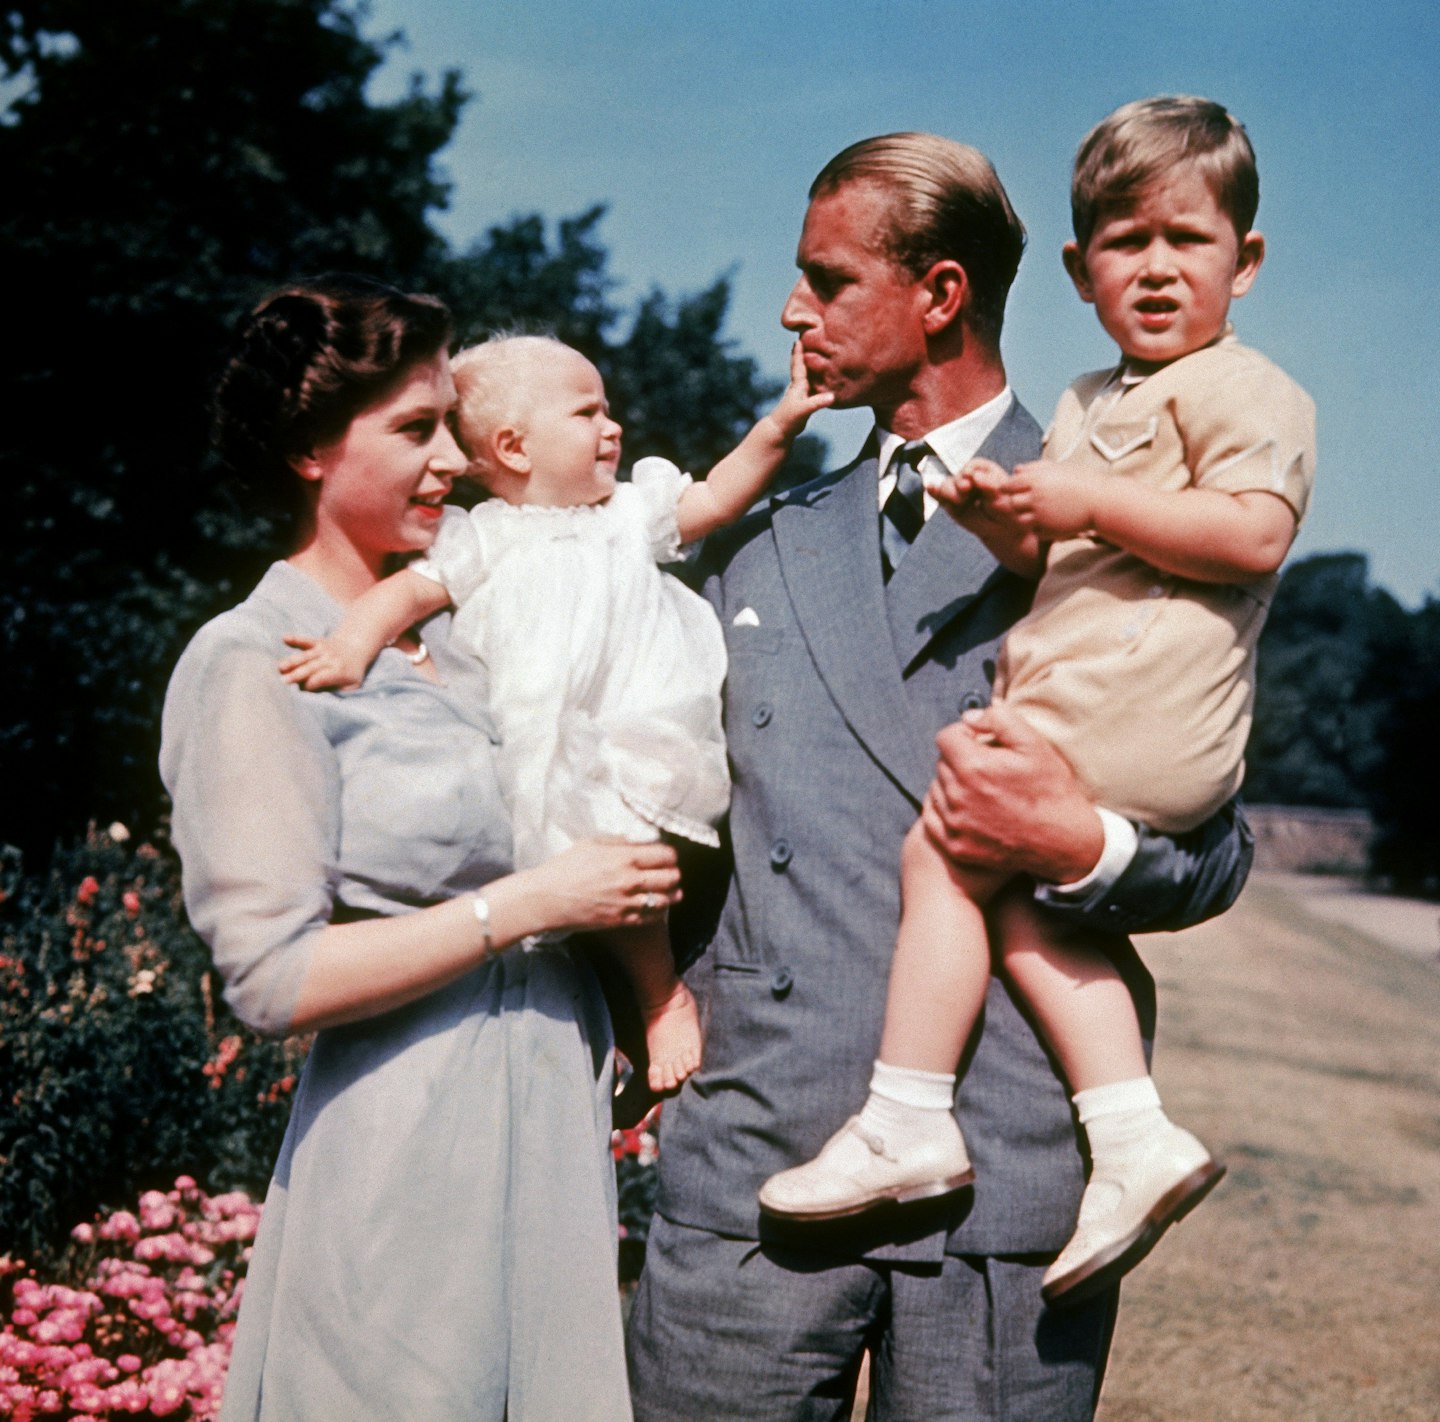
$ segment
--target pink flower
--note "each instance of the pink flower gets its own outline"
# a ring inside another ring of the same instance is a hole
[[[197,1188],[194,1178],[187,1175],[181,1175],[176,1177],[174,1184],[176,1190],[183,1192],[193,1191]]]
[[[142,1365],[142,1360],[134,1354],[122,1354],[115,1359],[115,1366],[128,1375],[139,1371]]]
[[[139,894],[133,890],[127,890],[122,895],[122,904],[127,915],[133,918],[138,916],[141,910],[141,902]]]
[[[122,1210],[114,1213],[99,1226],[99,1233],[102,1239],[118,1239],[132,1242],[139,1239],[141,1232],[139,1222],[133,1214]]]
[[[83,1223],[74,1227],[70,1235],[77,1243],[92,1244],[95,1240],[95,1231],[92,1225],[88,1223]]]
[[[142,1194],[139,1200],[139,1219],[142,1227],[147,1231],[162,1231],[171,1229],[179,1217],[179,1212],[164,1193],[152,1190]]]
[[[100,886],[95,876],[86,876],[82,881],[77,891],[76,897],[78,902],[83,905],[88,905],[94,901],[100,891]]]

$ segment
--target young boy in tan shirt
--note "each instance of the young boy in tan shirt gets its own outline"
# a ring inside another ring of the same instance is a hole
[[[1071,189],[1075,236],[1062,255],[1076,288],[1122,351],[1119,367],[1079,378],[1062,397],[1040,461],[1008,472],[979,459],[930,490],[1010,569],[1041,577],[1032,611],[1006,638],[994,693],[1062,750],[1102,811],[1176,833],[1203,822],[1239,788],[1250,721],[1256,643],[1281,565],[1306,505],[1314,466],[1314,404],[1279,368],[1236,342],[1227,321],[1229,302],[1250,289],[1264,257],[1264,239],[1250,227],[1259,201],[1254,155],[1244,130],[1220,105],[1194,98],[1155,98],[1123,106],[1081,143]],[[1216,1184],[1225,1170],[1196,1138],[1167,1119],[1148,1071],[1135,1005],[1100,940],[1043,917],[1026,886],[952,864],[916,824],[902,852],[902,912],[881,1047],[867,1105],[809,1163],[772,1177],[761,1190],[761,1207],[786,1219],[825,1219],[957,1189],[974,1178],[952,1111],[956,1067],[982,1006],[992,960],[1034,1016],[1070,1085],[1093,1163],[1075,1234],[1044,1278],[1047,1301],[1077,1301],[1113,1283]],[[971,733],[985,740],[987,712],[967,713]]]

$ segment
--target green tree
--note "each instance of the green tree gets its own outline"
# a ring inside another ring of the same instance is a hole
[[[1283,575],[1260,643],[1254,725],[1247,755],[1246,798],[1254,802],[1356,808],[1368,806],[1384,752],[1384,725],[1404,685],[1410,634],[1408,615],[1389,593],[1370,584],[1366,557],[1357,553],[1320,554],[1293,564]]]
[[[1440,602],[1432,597],[1410,619],[1403,687],[1394,700],[1384,724],[1380,756],[1370,791],[1377,832],[1372,854],[1372,869],[1406,891],[1440,895],[1440,822],[1434,790],[1437,760],[1436,729],[1440,724]]]
[[[417,78],[399,103],[372,105],[364,88],[390,45],[361,36],[362,9],[341,0],[139,0],[103,6],[87,0],[15,0],[0,27],[0,66],[19,92],[0,123],[0,167],[7,185],[0,244],[11,289],[25,294],[30,317],[6,342],[0,368],[15,413],[0,431],[0,468],[10,500],[0,539],[0,639],[7,669],[0,692],[0,773],[11,809],[0,838],[37,847],[85,820],[154,810],[154,740],[166,671],[188,631],[243,586],[266,550],[264,525],[223,515],[201,473],[208,388],[227,328],[263,289],[295,274],[342,266],[403,279],[442,251],[427,215],[446,198],[433,158],[449,139],[465,98],[454,72],[430,92]]]
[[[139,0],[108,7],[89,0],[17,0],[0,23],[0,68],[19,94],[0,118],[0,165],[7,178],[0,244],[12,288],[27,293],[32,319],[7,342],[0,367],[17,416],[0,427],[0,471],[9,493],[9,516],[0,530],[0,782],[6,785],[0,839],[40,855],[92,819],[150,826],[164,804],[154,769],[162,689],[181,646],[201,620],[237,600],[278,550],[270,526],[225,496],[206,469],[208,391],[234,320],[271,286],[326,269],[360,270],[446,297],[464,339],[516,324],[549,328],[597,361],[627,433],[627,457],[663,452],[699,474],[730,446],[775,388],[721,336],[729,283],[673,303],[656,291],[627,319],[613,303],[598,207],[559,223],[553,240],[538,215],[495,227],[461,255],[450,252],[428,221],[447,194],[435,157],[448,142],[466,97],[455,72],[388,105],[370,103],[365,86],[398,36],[376,41],[362,34],[363,6],[346,0]],[[800,475],[818,464],[818,441],[804,441],[791,463]]]

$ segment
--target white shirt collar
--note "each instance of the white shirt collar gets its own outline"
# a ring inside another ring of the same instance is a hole
[[[959,418],[926,433],[924,438],[930,449],[920,467],[923,476],[929,461],[937,461],[950,475],[958,472],[977,452],[1014,404],[1014,393],[1007,384],[997,396]],[[877,425],[875,431],[879,449],[879,501],[882,506],[895,484],[891,462],[896,451],[906,442],[903,437]],[[928,492],[924,496],[924,513],[928,520],[937,503]]]

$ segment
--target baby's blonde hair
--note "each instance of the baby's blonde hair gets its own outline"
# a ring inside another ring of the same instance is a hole
[[[523,421],[530,387],[529,373],[538,358],[573,349],[552,335],[500,333],[461,351],[450,362],[458,396],[457,419],[457,439],[471,462],[469,474],[482,478],[489,469],[485,454],[488,435],[505,424]]]
[[[1076,155],[1071,190],[1072,219],[1076,239],[1083,249],[1104,212],[1133,203],[1145,188],[1184,163],[1196,168],[1242,240],[1252,228],[1259,202],[1259,183],[1254,152],[1243,126],[1219,103],[1194,96],[1159,96],[1125,104],[1101,121],[1083,140]]]

